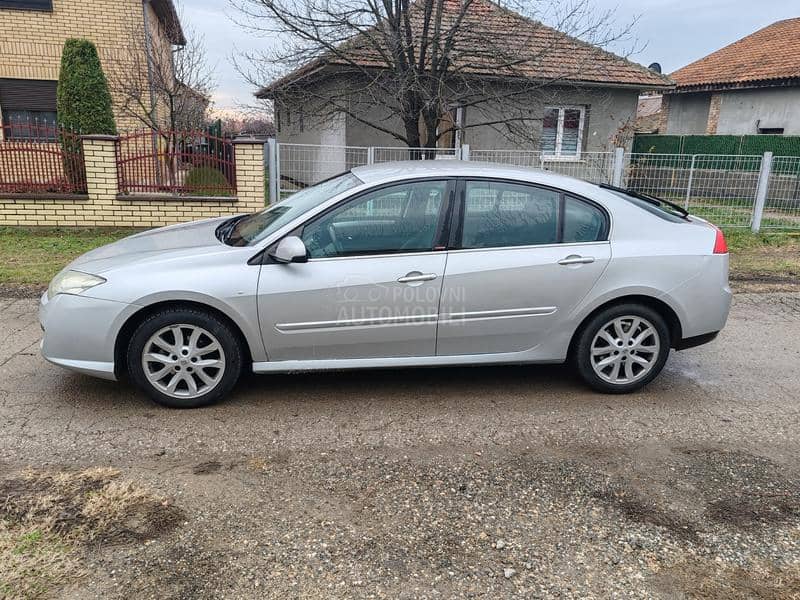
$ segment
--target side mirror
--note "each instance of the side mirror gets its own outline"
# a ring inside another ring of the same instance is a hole
[[[289,236],[282,239],[269,255],[273,260],[279,263],[304,263],[308,261],[308,254],[307,249],[303,241],[298,236]]]

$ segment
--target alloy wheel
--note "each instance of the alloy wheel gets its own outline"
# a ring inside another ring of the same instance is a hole
[[[602,380],[615,385],[629,384],[645,377],[655,367],[660,351],[660,340],[658,332],[651,322],[641,317],[631,315],[616,317],[602,326],[592,340],[590,351],[590,359],[593,370]]]
[[[225,355],[222,347],[216,337],[204,328],[190,324],[176,324],[162,328],[150,337],[146,343],[142,355],[142,365],[146,378],[151,385],[168,396],[189,399],[201,396],[212,390],[221,380],[225,371]]]

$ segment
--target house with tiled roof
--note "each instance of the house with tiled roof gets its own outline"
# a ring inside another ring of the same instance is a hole
[[[440,129],[449,133],[437,137],[437,147],[457,147],[468,143],[473,148],[485,150],[524,147],[561,159],[579,159],[583,152],[609,149],[630,138],[640,92],[671,89],[671,80],[647,68],[495,4],[489,0],[475,0],[470,3],[454,43],[452,71],[458,73],[459,81],[443,94]],[[334,51],[318,56],[257,91],[257,97],[274,101],[277,135],[280,142],[358,146],[403,146],[393,133],[405,125],[385,107],[398,99],[369,93],[382,70],[387,72],[384,49],[353,37]],[[445,0],[444,23],[465,6],[456,0]],[[335,96],[340,112],[323,112],[316,100]],[[412,12],[411,26],[423,30]],[[424,37],[414,30],[413,40]],[[509,135],[513,122],[514,136]]]
[[[780,21],[761,29],[674,72],[670,76],[677,86],[663,97],[660,133],[680,135],[699,134],[729,134],[733,135],[764,134],[800,135],[800,17]]]
[[[184,46],[186,42],[174,0],[0,0],[0,23],[2,27],[0,44],[0,136],[21,139],[34,136],[40,127],[51,128],[57,123],[56,92],[62,52],[66,40],[70,38],[87,38],[95,44],[106,75],[110,77],[116,72],[129,71],[147,62],[145,58],[131,56],[132,48],[169,49]],[[140,121],[121,109],[127,99],[112,87],[112,100],[118,128],[122,130],[141,126]],[[152,89],[151,83],[143,73],[142,90]],[[140,43],[134,43],[136,36],[141,36]]]

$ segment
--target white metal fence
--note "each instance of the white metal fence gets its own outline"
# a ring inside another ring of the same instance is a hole
[[[771,152],[761,156],[639,154],[627,153],[618,148],[613,152],[583,152],[579,158],[566,160],[543,156],[540,152],[525,150],[492,150],[470,149],[468,145],[458,149],[435,149],[392,147],[321,146],[276,143],[272,139],[266,147],[270,178],[270,203],[298,190],[356,166],[402,160],[435,160],[458,159],[538,168],[598,183],[610,183],[668,199],[684,206],[693,213],[726,227],[749,227],[753,230],[783,228],[800,229],[800,157],[772,157]]]

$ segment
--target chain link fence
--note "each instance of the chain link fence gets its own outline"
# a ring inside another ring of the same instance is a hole
[[[274,174],[278,179],[272,199],[282,198],[295,191],[357,166],[404,160],[436,160],[459,159],[542,169],[596,183],[609,183],[667,199],[680,204],[692,213],[725,227],[749,227],[754,230],[784,228],[800,229],[800,157],[774,157],[770,155],[666,154],[610,152],[583,152],[579,157],[555,159],[536,151],[511,149],[503,150],[470,149],[468,145],[458,149],[435,149],[390,147],[320,146],[275,143]]]

